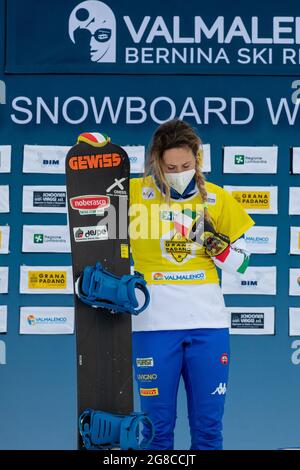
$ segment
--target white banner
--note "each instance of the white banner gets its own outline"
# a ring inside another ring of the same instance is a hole
[[[295,254],[299,255],[300,253],[300,227],[290,227],[290,254]]]
[[[73,287],[72,266],[20,266],[20,293],[25,294],[73,294]]]
[[[225,185],[224,188],[232,194],[232,195],[242,206],[249,214],[277,214],[278,212],[277,206],[278,194],[278,188],[275,186],[229,186]]]
[[[292,336],[300,336],[300,308],[291,307],[290,309],[289,307],[289,335]]]
[[[26,173],[52,173],[61,174],[65,173],[65,162],[66,156],[71,147],[69,146],[24,145],[23,172]],[[130,173],[144,173],[145,165],[145,147],[140,145],[121,146],[127,152],[130,162]]]
[[[205,173],[210,173],[211,171],[211,149],[210,144],[204,144],[202,145],[203,151],[203,165],[202,172]]]
[[[122,146],[122,147],[128,155],[130,162],[130,172],[131,174],[136,173],[144,173],[145,167],[145,147],[143,146],[127,145],[129,146]]]
[[[0,333],[6,333],[7,331],[7,306],[5,305],[1,305],[0,308]]]
[[[289,190],[289,215],[300,215],[300,187],[290,187]]]
[[[7,226],[0,226],[0,254],[8,254],[9,252],[9,241],[10,231],[10,227],[6,225]]]
[[[247,294],[270,295],[276,295],[276,266],[267,266],[265,267],[248,267],[244,275],[233,274],[222,271],[222,288],[223,294]]]
[[[300,147],[292,147],[292,173],[295,174],[300,174]]]
[[[23,212],[54,213],[66,213],[66,186],[23,186]]]
[[[299,296],[300,294],[300,269],[292,268],[289,271],[289,295],[294,296]]]
[[[0,173],[10,173],[11,171],[11,145],[0,145]]]
[[[224,146],[224,173],[277,173],[278,146]]]
[[[69,227],[66,225],[23,225],[23,235],[22,252],[37,252],[70,253],[70,244]]]
[[[276,253],[277,228],[273,226],[254,226],[245,232],[244,238],[246,243],[247,250],[251,253],[268,254]]]
[[[1,266],[0,269],[0,294],[4,294],[8,293],[8,284],[9,268],[7,267]]]
[[[71,147],[69,146],[25,145],[24,145],[23,168],[23,173],[50,173],[61,174],[65,173],[65,162],[66,156],[68,152]]]
[[[0,185],[0,213],[7,213],[10,211],[9,206],[9,185]]]
[[[74,330],[74,307],[20,307],[20,334],[73,334]]]
[[[274,307],[228,307],[227,310],[230,316],[230,334],[249,335],[275,335],[275,311]]]

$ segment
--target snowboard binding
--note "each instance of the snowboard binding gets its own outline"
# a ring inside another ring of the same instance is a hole
[[[151,442],[154,436],[154,428],[150,419],[143,413],[132,413],[129,415],[114,414],[102,411],[96,411],[88,408],[79,416],[79,431],[83,441],[84,447],[88,450],[105,450],[115,448],[119,448],[123,450],[142,450],[147,448]],[[139,439],[140,431],[140,425],[145,425],[150,432],[150,437],[147,439],[143,439],[141,443]]]
[[[100,262],[97,262],[95,266],[86,266],[75,283],[75,291],[80,300],[84,303],[96,308],[104,308],[108,309],[113,313],[128,313],[133,315],[137,315],[147,308],[150,300],[150,296],[143,275],[137,272],[133,275],[126,275],[118,276],[106,270]],[[136,293],[136,289],[140,290],[144,295],[144,302],[140,308]]]

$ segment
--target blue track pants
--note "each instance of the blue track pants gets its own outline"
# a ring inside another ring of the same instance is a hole
[[[229,330],[225,328],[216,329],[208,328],[199,329],[137,332],[133,332],[133,360],[136,378],[138,384],[142,411],[147,412],[155,427],[155,436],[150,449],[173,449],[174,443],[174,432],[176,417],[176,406],[179,381],[182,375],[184,381],[187,395],[189,420],[191,436],[191,449],[222,449],[222,421],[228,377],[229,355]],[[147,437],[147,429],[144,429],[144,436]]]

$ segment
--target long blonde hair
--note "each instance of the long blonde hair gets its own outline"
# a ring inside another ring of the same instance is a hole
[[[170,199],[170,187],[165,178],[162,166],[163,155],[166,150],[174,148],[189,148],[194,154],[196,162],[195,168],[196,172],[195,177],[197,186],[203,202],[207,206],[207,193],[205,187],[205,178],[202,172],[203,160],[203,152],[202,141],[191,126],[187,123],[178,119],[173,119],[165,123],[158,127],[153,136],[148,153],[147,163],[144,177],[151,175],[155,177],[161,191],[166,197],[168,203]],[[208,221],[210,218],[207,207],[204,207],[204,216]]]

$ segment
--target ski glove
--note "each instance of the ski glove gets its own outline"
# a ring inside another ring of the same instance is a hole
[[[218,233],[214,228],[211,222],[206,219],[201,214],[196,220],[189,234],[189,239],[194,242],[198,243],[204,246],[206,254],[211,257],[217,256],[224,252],[230,244],[230,240],[229,237],[221,233]]]

